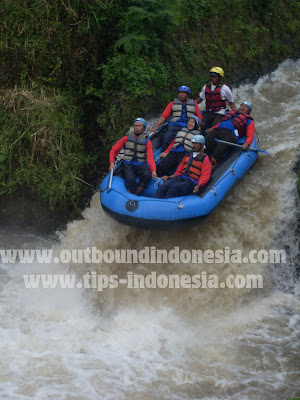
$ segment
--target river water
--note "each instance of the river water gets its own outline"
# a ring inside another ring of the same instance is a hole
[[[70,222],[65,231],[52,238],[19,233],[7,233],[3,227],[0,233],[0,248],[5,249],[52,249],[57,256],[64,249],[85,249],[93,246],[100,250],[131,249],[141,250],[148,246],[169,250],[179,247],[186,250],[199,249],[239,249],[246,254],[253,249],[285,249],[287,263],[187,263],[183,262],[155,263],[78,263],[74,262],[41,264],[36,261],[30,264],[19,263],[0,263],[0,337],[1,341],[0,374],[0,399],[113,399],[146,400],[163,399],[205,399],[272,400],[300,396],[299,381],[299,284],[296,279],[299,247],[299,239],[297,235],[296,176],[293,170],[300,142],[300,61],[287,60],[272,73],[261,78],[254,84],[247,84],[234,89],[237,104],[243,100],[251,100],[254,105],[253,115],[260,140],[259,147],[270,152],[273,156],[260,156],[255,165],[207,220],[199,226],[175,232],[150,232],[123,226],[106,216],[100,206],[98,193],[94,196],[91,206],[83,212],[83,220]],[[263,278],[263,288],[257,289],[170,288],[160,289],[131,289],[121,284],[117,289],[59,289],[25,289],[23,274],[73,274],[80,278],[88,271],[125,277],[128,271],[144,275],[151,274],[216,274],[222,279],[230,274],[260,274]]]

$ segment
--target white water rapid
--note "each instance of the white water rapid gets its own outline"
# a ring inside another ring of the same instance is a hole
[[[296,267],[299,245],[296,222],[296,176],[293,169],[300,143],[300,61],[287,60],[272,73],[262,77],[254,84],[247,84],[234,89],[237,104],[243,100],[251,100],[254,106],[253,115],[260,140],[259,147],[270,152],[272,156],[261,155],[256,163],[217,209],[199,226],[174,232],[143,231],[118,224],[102,211],[98,193],[94,196],[91,206],[84,211],[82,220],[71,222],[56,240],[20,233],[6,233],[3,226],[0,232],[0,249],[52,249],[57,257],[65,249],[83,249],[94,247],[101,250],[132,249],[140,250],[148,246],[169,250],[179,247],[186,250],[240,249],[245,255],[254,249],[282,249],[286,251],[287,262],[275,265],[266,263],[141,263],[102,263],[93,262],[43,263],[0,262],[0,399],[109,400],[272,400],[300,396],[299,381],[299,284],[296,279]],[[84,288],[65,289],[25,288],[23,274],[74,274],[78,279],[88,272],[126,277],[128,271],[145,276],[154,272],[158,274],[214,274],[223,279],[230,274],[260,274],[263,278],[263,288],[257,289],[170,288],[130,289],[125,285],[101,291]]]

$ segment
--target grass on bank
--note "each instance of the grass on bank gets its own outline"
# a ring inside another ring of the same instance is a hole
[[[0,98],[0,104],[2,112],[0,118],[1,127],[0,136],[1,143],[0,160],[0,177],[2,184],[0,195],[7,193],[12,193],[17,189],[23,187],[28,188],[33,193],[48,204],[51,211],[56,208],[65,209],[76,208],[78,201],[83,195],[87,187],[82,181],[84,168],[88,168],[92,160],[85,154],[83,141],[80,135],[81,126],[80,121],[80,111],[68,96],[60,94],[53,90],[42,88],[16,88],[4,90]]]

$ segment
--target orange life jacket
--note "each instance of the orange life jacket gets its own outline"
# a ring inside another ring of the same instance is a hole
[[[193,156],[193,151],[189,151],[184,158],[184,162],[183,167],[181,174],[186,175],[190,178],[194,180],[198,181],[201,175],[201,171],[204,159],[207,155],[203,153],[198,154],[194,159]]]

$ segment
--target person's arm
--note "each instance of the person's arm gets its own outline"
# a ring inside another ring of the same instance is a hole
[[[151,131],[151,133],[156,133],[157,130],[159,126],[163,123],[170,117],[172,109],[173,103],[174,102],[170,102],[167,106],[162,114],[159,118],[157,122]]]
[[[172,175],[168,176],[166,176],[166,175],[161,178],[165,181],[167,181],[169,179],[174,177],[178,175],[181,175],[181,173],[183,169],[184,162],[185,156],[177,168],[177,170]]]
[[[109,168],[110,170],[114,168],[114,162],[116,157],[119,153],[125,144],[127,140],[128,136],[125,136],[122,138],[114,144],[110,151],[109,156],[109,161],[110,165]]]
[[[166,175],[161,177],[161,179],[165,182],[169,179],[170,179],[176,176],[175,172],[174,174],[170,175],[171,176],[166,176]]]
[[[149,166],[150,170],[150,171],[152,174],[152,177],[156,178],[156,167],[155,160],[154,160],[152,144],[150,140],[148,140],[146,144],[146,148],[147,162]],[[154,173],[155,171],[155,174],[153,174]]]
[[[195,105],[195,115],[199,118],[201,122],[205,120],[204,119],[201,114],[198,106],[197,105],[196,101],[194,99]]]
[[[202,165],[201,174],[197,184],[194,189],[193,192],[196,193],[200,190],[199,189],[205,186],[209,180],[211,175],[211,163],[208,156],[206,156],[204,160]]]
[[[157,122],[153,128],[152,127],[151,133],[156,133],[157,130],[160,125],[166,121],[165,117],[161,116],[160,116]]]
[[[243,145],[244,150],[248,150],[253,141],[255,133],[255,125],[253,121],[251,120],[250,124],[249,122],[246,128],[246,140],[244,144]]]
[[[175,176],[177,175],[181,175],[182,173],[184,162],[185,158],[185,156],[179,165],[178,165],[177,169],[173,175]]]
[[[203,86],[200,93],[199,92],[199,97],[195,100],[197,104],[200,104],[205,98],[205,90],[206,86]]]
[[[225,84],[224,84],[221,89],[222,99],[227,101],[232,109],[236,109],[236,107],[234,101],[234,97],[232,92],[230,88]]]
[[[172,150],[174,144],[176,139],[176,136],[171,143],[165,151],[164,152],[166,156],[170,151],[171,150]]]
[[[216,125],[210,128],[206,129],[206,133],[209,133],[215,129],[220,125],[221,121],[219,121]]]

